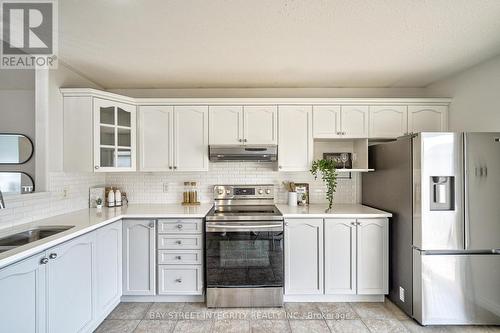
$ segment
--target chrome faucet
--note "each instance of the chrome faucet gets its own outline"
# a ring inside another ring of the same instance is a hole
[[[0,191],[0,209],[4,209],[5,208],[5,204],[1,190]]]

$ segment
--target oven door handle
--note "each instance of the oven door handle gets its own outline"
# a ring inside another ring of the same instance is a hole
[[[268,224],[264,225],[248,224],[231,225],[225,224],[218,224],[206,223],[206,232],[238,232],[261,231],[263,230],[268,231],[283,231],[283,223]]]

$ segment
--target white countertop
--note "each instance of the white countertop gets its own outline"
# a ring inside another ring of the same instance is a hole
[[[65,231],[32,243],[27,244],[5,252],[0,253],[0,268],[6,266],[76,237],[94,230],[123,218],[204,218],[212,207],[212,204],[203,204],[196,206],[183,206],[179,204],[132,204],[128,206],[113,208],[102,208],[101,212],[96,209],[85,209],[32,222],[0,230],[0,238],[18,232],[28,230],[35,227],[51,225],[64,226],[69,225],[74,227]]]
[[[393,215],[387,212],[359,204],[334,204],[331,211],[327,213],[325,211],[329,205],[325,204],[312,204],[305,206],[296,206],[294,207],[282,204],[278,204],[277,207],[282,213],[285,218],[383,218],[390,217]]]

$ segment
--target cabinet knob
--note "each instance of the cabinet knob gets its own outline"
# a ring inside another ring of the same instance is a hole
[[[172,166],[169,166],[170,171],[172,168]]]
[[[287,226],[290,224],[287,222],[285,222],[284,225]]]
[[[179,240],[177,240],[176,243],[177,244],[179,245],[183,243]]]
[[[346,132],[342,132],[342,135],[346,135]]]
[[[278,166],[279,169],[282,169],[282,166]]]
[[[149,223],[148,227],[152,229],[152,227],[153,229],[155,225],[154,222],[150,222],[152,223]]]
[[[174,168],[175,171],[177,168],[177,166],[172,167]]]
[[[57,258],[57,254],[55,253],[51,253],[49,256],[50,259],[56,259]]]
[[[246,142],[249,140],[245,139],[242,141]]]
[[[350,224],[353,226],[357,225],[356,224],[356,222],[351,222]]]
[[[40,261],[40,264],[47,264],[49,261],[49,259],[44,257],[44,259],[43,257]]]
[[[182,283],[182,279],[180,278],[178,278],[174,281],[177,283]]]
[[[244,141],[242,139],[238,139],[239,143],[240,142]]]
[[[182,224],[178,224],[177,227],[178,229],[182,229],[183,227],[183,225]]]
[[[96,170],[100,168],[97,164],[94,168],[96,169]]]
[[[182,259],[181,256],[176,256],[175,259],[177,260],[181,260]]]

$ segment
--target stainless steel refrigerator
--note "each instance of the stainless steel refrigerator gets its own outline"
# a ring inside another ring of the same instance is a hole
[[[396,141],[369,146],[369,166],[376,170],[362,175],[362,200],[363,204],[392,212],[394,215],[390,222],[390,299],[408,314],[424,325],[439,324],[500,324],[500,133],[426,133],[428,132],[400,138]]]

